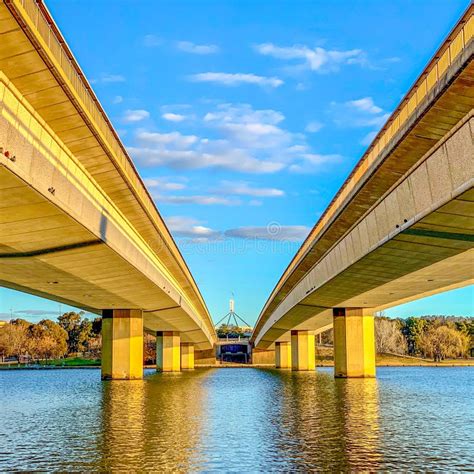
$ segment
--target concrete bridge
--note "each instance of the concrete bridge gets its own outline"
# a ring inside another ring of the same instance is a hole
[[[0,285],[63,302],[103,315],[103,357],[102,374],[104,378],[142,378],[143,330],[157,335],[158,365],[163,371],[194,367],[194,350],[210,350],[214,345],[216,334],[206,306],[189,270],[126,151],[60,32],[42,2],[30,0],[2,0],[0,7]]]
[[[304,370],[314,369],[314,335],[334,326],[335,350],[335,375],[346,377],[370,377],[375,375],[374,312],[419,298],[472,283],[474,276],[474,198],[473,181],[474,175],[473,116],[474,94],[474,8],[472,4],[431,60],[365,153],[312,230],[273,290],[258,319],[251,340],[256,349],[276,348],[276,366]]]

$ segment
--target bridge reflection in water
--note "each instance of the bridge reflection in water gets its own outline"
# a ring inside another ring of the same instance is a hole
[[[473,368],[404,368],[379,368],[379,379],[334,379],[331,369],[304,372],[243,368],[202,369],[178,373],[148,373],[144,380],[101,382],[96,370],[0,371],[0,437],[2,444],[0,471],[76,471],[87,472],[134,471],[224,472],[313,471],[465,471],[472,467],[472,447],[474,443],[472,399]]]
[[[157,374],[129,383],[114,381],[105,383],[102,392],[102,424],[99,445],[99,468],[107,470],[125,470],[138,466],[144,470],[169,470],[190,471],[229,468],[229,462],[238,469],[261,468],[268,466],[278,470],[336,469],[340,470],[368,468],[377,470],[381,456],[379,445],[378,388],[376,379],[334,380],[331,373],[299,372],[268,370],[263,371],[239,369],[217,370],[210,369],[186,373]]]

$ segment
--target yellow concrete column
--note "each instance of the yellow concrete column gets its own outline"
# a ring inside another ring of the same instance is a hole
[[[175,331],[164,331],[162,332],[158,332],[156,338],[156,365],[158,371],[167,372],[179,372],[181,365],[180,337],[180,333]]]
[[[291,345],[289,341],[284,342],[275,342],[275,364],[276,368],[282,368],[286,369],[291,368]]]
[[[115,309],[113,310],[103,310],[102,315],[102,379],[106,380],[115,379],[141,379],[143,376],[143,319],[141,310],[131,309]]]
[[[372,310],[364,308],[333,308],[334,338],[335,377],[375,377],[375,349],[374,326],[374,318],[372,314]]]
[[[305,330],[291,330],[291,362],[292,370],[300,371],[305,370],[315,370],[315,337],[313,333]]]
[[[181,369],[184,370],[194,369],[194,344],[190,343],[181,343]]]

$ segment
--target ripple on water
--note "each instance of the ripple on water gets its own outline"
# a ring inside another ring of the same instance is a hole
[[[472,447],[474,443],[473,368],[380,368],[377,379],[334,380],[330,369],[302,373],[267,369],[204,369],[176,374],[157,374],[149,370],[144,380],[101,382],[98,370],[0,371],[0,470],[88,471],[93,470],[216,471],[273,471],[434,470],[466,470],[473,467]]]

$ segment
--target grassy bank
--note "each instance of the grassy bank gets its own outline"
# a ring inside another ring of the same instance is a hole
[[[376,365],[379,366],[474,366],[474,358],[464,359],[448,359],[438,362],[434,362],[433,360],[416,357],[392,354],[376,354]],[[318,347],[317,350],[316,363],[320,366],[333,366],[334,364],[332,347]]]
[[[474,358],[466,359],[449,359],[439,362],[435,362],[431,360],[416,357],[391,354],[376,354],[376,366],[391,366],[395,367],[404,366],[474,366]],[[77,357],[60,359],[27,364],[7,363],[0,364],[0,369],[39,368],[69,368],[92,367],[100,367],[101,363],[101,359],[88,359]],[[333,356],[333,349],[330,347],[318,347],[316,358],[316,366],[331,367],[334,365]],[[202,364],[196,363],[196,367],[249,367],[245,364],[228,363],[220,364]],[[268,367],[272,365],[262,364],[257,364],[252,367]],[[155,365],[143,366],[149,368],[155,368]]]
[[[57,367],[59,368],[64,367],[96,367],[101,365],[101,359],[88,359],[77,357],[71,357],[73,358],[55,359],[46,361],[30,362],[29,364],[8,363],[8,362],[0,364],[0,369],[19,368],[26,368]]]

